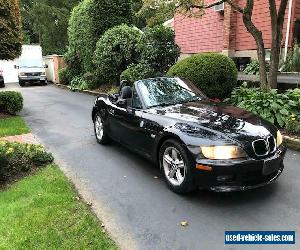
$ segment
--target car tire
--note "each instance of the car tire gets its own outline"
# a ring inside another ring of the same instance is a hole
[[[192,166],[195,166],[194,161],[191,156],[189,156],[188,152],[184,145],[175,140],[171,139],[165,141],[162,145],[159,151],[159,163],[167,184],[170,189],[176,193],[181,194],[185,194],[193,192],[196,188]],[[175,173],[174,169],[177,169]]]
[[[26,84],[22,81],[19,81],[19,85],[22,87],[26,86],[24,85]]]
[[[110,139],[108,135],[107,134],[106,127],[104,124],[103,118],[100,112],[97,112],[94,118],[94,131],[96,139],[99,144],[105,145],[109,143],[110,141]]]

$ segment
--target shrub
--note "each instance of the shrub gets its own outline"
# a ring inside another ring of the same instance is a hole
[[[59,82],[60,84],[69,85],[71,78],[69,75],[69,72],[67,68],[63,68],[61,69],[60,69],[58,73],[59,75]]]
[[[93,56],[98,39],[103,35],[106,30],[122,23],[131,23],[132,21],[131,0],[85,0],[73,9],[69,22],[68,34],[69,36],[69,50],[78,57],[80,64],[81,64],[82,74],[84,73],[93,71]]]
[[[291,115],[287,120],[286,123],[286,127],[285,127],[288,132],[292,134],[296,134],[300,135],[300,116],[295,114]]]
[[[180,55],[180,48],[176,45],[175,40],[175,34],[173,30],[169,28],[162,25],[159,25],[152,28],[146,28],[141,40],[138,44],[138,50],[140,54],[141,60],[145,62],[151,66],[156,72],[166,73],[171,66],[175,64],[178,59]]]
[[[298,92],[299,90],[290,91],[282,94],[277,93],[277,90],[266,91],[262,89],[258,88],[249,88],[245,85],[240,86],[242,87],[237,88],[233,91],[229,100],[228,101],[234,105],[252,112],[260,116],[274,124],[282,128],[286,126],[288,122],[290,117],[295,114],[300,115],[299,104],[300,106],[300,99],[296,100],[292,100],[289,96],[293,96],[294,92]]]
[[[122,73],[120,77],[120,81],[125,80],[130,81],[128,82],[133,83],[138,80],[150,78],[159,76],[160,74],[161,73],[157,72],[147,64],[145,63],[141,63],[137,64],[132,64],[124,71]]]
[[[135,28],[130,27],[126,25],[120,25],[106,31],[104,35],[100,39],[97,44],[95,53],[94,62],[97,68],[97,73],[101,81],[100,83],[116,83],[120,80],[120,75],[127,67],[129,65],[136,62],[138,59],[138,57],[136,45],[141,36],[141,32]]]
[[[234,63],[230,58],[224,55],[219,54],[215,53],[202,53],[182,60],[177,63],[169,70],[168,75],[171,76],[175,76],[185,78],[191,81],[197,85],[208,97],[213,98],[224,98],[228,96],[236,85],[237,81],[237,74],[238,72]]]
[[[260,64],[259,66],[259,61],[257,60],[252,60],[246,67],[243,72],[246,74],[251,75],[257,75],[259,74]],[[267,70],[268,72],[269,70],[269,65],[268,63],[266,64]]]
[[[289,54],[287,60],[283,63],[282,67],[282,71],[287,72],[300,72],[300,48],[298,44],[295,44],[294,48],[293,49]]]
[[[51,154],[46,152],[43,147],[39,145],[35,145],[15,143],[0,141],[0,181],[5,181],[15,176],[29,171],[33,168],[41,167],[41,166],[52,163],[54,159]]]
[[[82,77],[84,76],[76,76],[76,78],[75,76],[71,82],[70,86],[72,90],[83,90],[88,89],[88,85],[84,78]]]
[[[0,111],[14,115],[19,112],[23,109],[23,98],[21,94],[21,93],[13,91],[7,91],[3,92],[0,92]]]

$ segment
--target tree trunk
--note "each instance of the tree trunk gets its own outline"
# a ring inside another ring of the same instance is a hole
[[[264,45],[258,38],[258,40],[254,39],[256,40],[257,48],[257,52],[259,64],[259,70],[260,86],[264,89],[269,90],[270,88],[269,84],[268,86],[267,73],[266,63],[265,59],[266,55]]]
[[[246,28],[251,35],[252,35],[256,42],[257,46],[257,51],[258,59],[260,67],[259,70],[260,82],[260,86],[264,89],[270,89],[270,86],[268,85],[266,67],[265,55],[266,57],[264,42],[263,38],[262,33],[254,24],[252,21],[252,15],[254,4],[254,0],[247,0],[247,4],[242,13],[243,15],[243,21]]]
[[[269,79],[268,80],[269,86],[271,86],[271,88],[276,89],[278,86],[278,79],[277,81],[278,72],[280,57],[280,50],[282,38],[282,33],[276,28],[277,29],[273,31],[272,40],[271,54],[270,63]]]

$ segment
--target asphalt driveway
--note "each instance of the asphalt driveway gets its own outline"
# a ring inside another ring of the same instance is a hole
[[[299,249],[300,217],[300,154],[293,151],[288,152],[285,163],[286,167],[284,173],[276,184],[261,189],[239,193],[222,194],[205,191],[200,191],[188,196],[179,196],[168,190],[158,170],[150,163],[115,143],[106,147],[98,145],[94,138],[91,117],[91,113],[94,97],[85,94],[69,92],[53,86],[20,88],[16,85],[11,84],[6,87],[11,88],[17,87],[22,93],[25,99],[25,107],[22,113],[36,135],[55,155],[66,174],[72,179],[82,195],[89,201],[93,203],[93,207],[113,237],[123,249],[129,249],[281,249]],[[224,230],[296,230],[296,245],[290,246],[229,246],[224,245]],[[183,228],[179,223],[184,220],[188,221],[189,225]]]

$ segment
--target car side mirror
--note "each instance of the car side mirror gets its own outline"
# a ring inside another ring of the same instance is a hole
[[[125,99],[119,99],[116,104],[118,107],[122,108],[126,108],[127,106],[127,100]]]
[[[15,69],[19,69],[19,66],[15,65],[14,66]]]

